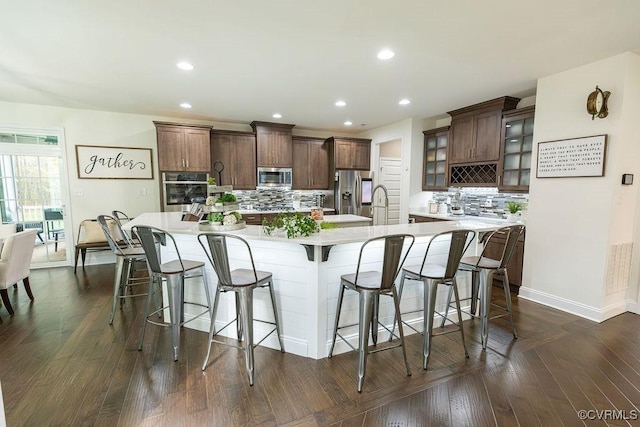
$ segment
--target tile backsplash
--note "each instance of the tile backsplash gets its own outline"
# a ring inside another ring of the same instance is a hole
[[[458,190],[461,194],[461,200],[465,215],[493,217],[504,218],[509,212],[506,203],[509,201],[516,201],[524,204],[523,215],[526,215],[526,209],[528,202],[529,195],[521,193],[499,193],[496,187],[479,187],[461,188],[451,187],[447,192],[434,192],[431,198],[439,203],[446,203],[450,212],[451,201]]]
[[[293,202],[296,197],[300,199],[300,206],[302,209],[315,207],[321,205],[325,207],[333,207],[333,201],[332,203],[333,192],[328,191],[290,190],[237,190],[232,192],[238,200],[241,209],[246,209],[250,208],[257,209],[293,209]]]

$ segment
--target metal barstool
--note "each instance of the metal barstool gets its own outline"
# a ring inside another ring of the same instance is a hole
[[[208,349],[201,369],[206,370],[212,343],[216,343],[243,349],[245,354],[246,368],[250,385],[254,384],[254,348],[274,332],[278,335],[281,352],[284,352],[281,329],[273,285],[272,273],[264,271],[256,270],[250,246],[247,241],[238,236],[214,233],[203,233],[198,236],[198,240],[212,265],[218,279],[209,333]],[[268,287],[274,314],[274,322],[257,319],[253,318],[253,289]],[[234,292],[236,297],[236,317],[216,332],[215,324],[220,295],[224,292]],[[242,268],[231,270],[229,263],[227,240],[229,239],[239,242],[246,248],[251,265],[251,269]],[[239,341],[244,334],[244,346],[239,346],[213,338],[233,322],[239,325],[237,329]],[[273,329],[257,342],[254,343],[253,321],[274,325]]]
[[[138,350],[142,350],[146,326],[149,323],[160,326],[170,326],[172,330],[172,340],[174,361],[178,360],[180,340],[180,327],[187,323],[192,321],[207,313],[211,314],[211,307],[210,294],[205,272],[204,262],[181,259],[176,242],[173,236],[164,230],[155,227],[143,225],[132,226],[132,233],[138,237],[145,252],[149,273],[151,277],[150,286],[146,303],[144,321]],[[202,277],[207,305],[195,302],[184,301],[184,291],[185,279]],[[161,263],[157,244],[158,236],[162,237],[166,243],[171,242],[177,256],[175,260]],[[161,290],[162,280],[167,282],[168,305],[158,308],[150,313],[151,297]],[[183,307],[186,304],[207,308],[206,310],[185,321]],[[165,310],[169,310],[171,320],[167,323],[162,323],[150,319],[154,314],[158,314]]]
[[[517,335],[512,315],[509,282],[507,266],[515,250],[518,239],[525,229],[524,225],[518,224],[501,228],[490,233],[484,241],[484,247],[480,256],[472,256],[461,258],[459,270],[472,272],[472,290],[470,315],[475,316],[478,297],[480,301],[480,312],[482,332],[481,336],[482,348],[486,350],[488,335],[488,320],[509,315],[514,340]],[[505,307],[491,303],[491,293],[494,274],[502,274],[506,305]],[[505,242],[499,259],[492,259],[485,254],[492,238],[504,236]],[[492,305],[502,309],[507,313],[489,318],[490,309]],[[450,304],[451,294],[450,291],[447,302],[447,312],[441,326],[444,326]]]
[[[471,230],[454,230],[440,233],[432,237],[428,244],[421,265],[403,267],[399,290],[400,299],[401,297],[406,279],[420,281],[424,284],[424,304],[422,309],[403,313],[406,314],[423,311],[423,330],[419,331],[406,322],[402,322],[415,331],[423,335],[423,369],[427,369],[430,354],[432,337],[440,334],[460,331],[465,357],[469,357],[466,345],[462,323],[456,275],[461,258],[477,234]],[[449,331],[433,334],[434,315],[444,316],[435,311],[435,306],[438,284],[450,286],[454,294],[458,318],[458,322],[454,322],[459,328]],[[433,255],[429,252],[440,242],[448,242],[449,248],[446,263],[432,262]]]
[[[130,292],[132,287],[149,281],[149,277],[135,277],[135,262],[146,262],[146,256],[144,251],[141,247],[137,247],[131,242],[126,233],[122,230],[120,222],[114,217],[107,215],[100,215],[97,219],[107,240],[109,246],[116,257],[116,269],[114,279],[114,286],[111,313],[109,319],[109,325],[113,324],[114,317],[118,299],[120,302],[120,308],[122,309],[125,299],[135,297],[148,295],[146,293],[140,293],[134,294]],[[114,235],[114,231],[120,235]]]
[[[401,347],[408,376],[412,375],[407,359],[399,307],[399,300],[395,287],[395,281],[415,240],[414,236],[407,234],[396,234],[369,239],[364,242],[360,250],[355,274],[341,275],[340,292],[338,298],[332,343],[328,355],[332,358],[336,337],[340,337],[349,347],[358,352],[358,377],[357,390],[361,393],[366,371],[366,358],[369,353]],[[368,351],[368,340],[373,313],[374,304],[380,295],[385,295],[393,298],[395,312],[398,322],[399,337],[384,325],[376,321],[373,327],[377,329],[379,324],[391,334],[389,341],[394,337],[399,338],[401,343],[394,346]],[[340,313],[345,289],[357,291],[359,295],[359,323],[339,326]],[[384,243],[384,250],[382,258],[382,271],[361,271],[362,264],[371,262],[370,256],[363,259],[363,254],[370,247],[372,252],[380,241]],[[359,325],[359,346],[356,350],[337,330],[354,326]],[[410,242],[402,257],[406,239]]]

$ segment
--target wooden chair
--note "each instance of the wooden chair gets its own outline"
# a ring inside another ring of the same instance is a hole
[[[75,252],[74,273],[76,273],[79,256],[82,260],[82,266],[84,270],[87,251],[103,251],[111,249],[99,222],[95,219],[86,219],[81,222],[79,228],[77,241],[75,247]],[[112,235],[119,235],[115,228],[115,224],[112,220],[109,226],[112,228]],[[118,240],[118,245],[126,246],[126,243],[122,240]]]

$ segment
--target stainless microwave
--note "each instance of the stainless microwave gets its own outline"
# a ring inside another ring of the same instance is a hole
[[[287,190],[291,189],[292,181],[292,168],[277,168],[257,167],[257,189],[283,189]]]

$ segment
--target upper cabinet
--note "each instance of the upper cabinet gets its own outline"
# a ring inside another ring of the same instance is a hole
[[[500,154],[500,136],[503,111],[514,109],[519,101],[519,98],[504,97],[448,112],[452,117],[450,130],[449,151],[449,164],[498,162]]]
[[[371,139],[340,137],[332,137],[326,140],[333,145],[333,163],[335,169],[370,170]]]
[[[245,132],[223,131],[213,130],[211,133],[211,156],[214,163],[218,161],[222,163],[221,181],[217,185],[232,185],[235,190],[255,190],[257,177],[256,162],[256,137],[253,133]],[[217,179],[218,175],[214,172],[213,176]]]
[[[184,171],[197,172],[210,172],[211,168],[210,145],[210,126],[185,125],[179,124],[153,121],[156,127],[157,137],[159,171],[176,172]]]
[[[293,151],[292,188],[301,190],[306,189],[329,189],[329,144],[324,139],[320,138],[293,136]]]
[[[443,190],[447,190],[447,146],[449,131],[449,126],[440,128],[424,131],[424,153],[423,174],[422,187],[423,191]]]
[[[256,134],[257,146],[257,166],[262,167],[292,167],[292,128],[296,125],[253,121],[251,125]]]
[[[501,161],[499,169],[499,190],[503,191],[520,192],[528,192],[530,179],[530,170],[532,151],[535,107],[532,106],[505,113],[502,121],[501,144]]]

